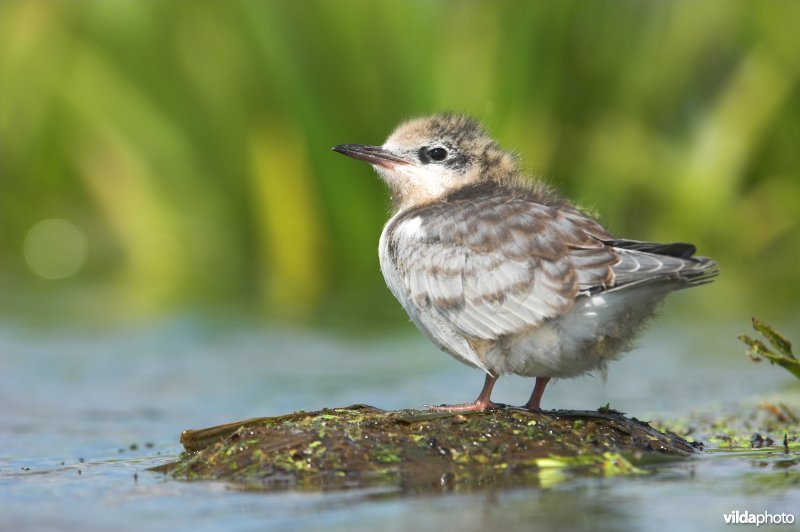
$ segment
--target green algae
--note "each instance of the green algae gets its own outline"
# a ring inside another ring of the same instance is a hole
[[[490,485],[553,485],[573,475],[614,476],[643,474],[638,462],[691,456],[697,448],[673,434],[667,434],[612,410],[532,412],[510,408],[481,413],[451,413],[414,410],[386,411],[363,405],[248,420],[205,429],[185,431],[181,439],[186,451],[177,462],[156,468],[172,477],[191,480],[210,479],[230,481],[248,489],[276,489],[325,490],[388,484],[410,491],[477,489]]]
[[[736,405],[722,412],[713,413],[694,413],[683,419],[651,422],[655,428],[672,432],[689,441],[695,440],[704,442],[706,452],[712,453],[738,451],[752,453],[754,449],[761,449],[766,452],[779,451],[789,453],[800,450],[800,416],[799,412],[800,397],[785,394],[784,400],[771,401],[764,400],[749,406]]]

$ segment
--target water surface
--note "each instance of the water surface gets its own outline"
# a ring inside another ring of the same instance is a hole
[[[751,459],[714,454],[661,466],[650,475],[632,478],[575,478],[553,486],[420,496],[388,488],[334,493],[251,493],[213,482],[193,483],[173,481],[146,469],[174,458],[182,451],[177,441],[181,431],[252,417],[360,403],[388,409],[472,400],[479,390],[483,376],[438,352],[412,329],[363,339],[306,330],[255,326],[224,326],[194,316],[114,329],[38,328],[16,324],[0,327],[0,510],[4,527],[48,529],[236,529],[368,529],[405,530],[411,527],[471,530],[494,528],[547,529],[554,527],[609,529],[723,528],[723,514],[735,510],[785,512],[800,509],[800,470],[796,456],[758,455]],[[734,335],[745,330],[740,324],[704,325],[662,321],[642,338],[640,348],[612,366],[606,382],[599,376],[556,382],[546,391],[544,408],[595,408],[606,404],[642,419],[681,417],[692,411],[717,411],[798,392],[788,372],[748,362]],[[497,386],[495,401],[522,404],[530,393],[533,381],[507,377]]]

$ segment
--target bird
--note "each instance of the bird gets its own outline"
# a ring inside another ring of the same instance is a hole
[[[505,406],[490,400],[497,378],[509,374],[535,378],[534,389],[524,408],[541,411],[541,400],[549,380],[576,377],[598,371],[605,375],[607,365],[632,348],[632,343],[668,293],[711,282],[720,270],[713,259],[696,255],[696,246],[684,242],[659,243],[617,238],[588,213],[542,180],[526,177],[516,154],[499,146],[479,121],[459,113],[442,113],[401,122],[382,145],[340,144],[332,150],[371,165],[390,190],[392,211],[379,239],[379,262],[386,284],[418,329],[435,345],[454,358],[485,373],[484,385],[475,402],[427,407],[436,411],[484,411]]]

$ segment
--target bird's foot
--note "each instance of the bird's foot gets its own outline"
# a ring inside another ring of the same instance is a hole
[[[486,401],[477,400],[471,403],[466,403],[450,405],[424,405],[429,410],[435,412],[482,412],[490,410],[505,408],[504,404]]]
[[[518,408],[526,410],[530,412],[534,412],[534,413],[538,412],[542,412],[542,411],[541,407],[537,406],[531,406],[528,404],[526,404],[519,407]]]
[[[550,380],[550,377],[536,377],[535,386],[532,394],[529,400],[524,406],[528,411],[537,412],[541,410],[541,402],[542,396],[547,385]]]
[[[507,405],[495,403],[490,400],[491,392],[496,381],[497,377],[491,374],[486,373],[484,385],[477,399],[471,403],[467,403],[451,405],[441,405],[437,406],[429,405],[424,406],[433,412],[483,412],[488,410],[502,408]]]

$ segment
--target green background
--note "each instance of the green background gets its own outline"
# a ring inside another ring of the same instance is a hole
[[[482,120],[503,145],[520,153],[528,174],[551,181],[621,236],[642,240],[691,241],[722,264],[720,281],[692,293],[689,307],[699,315],[779,317],[797,308],[800,192],[800,1],[577,2],[365,1],[20,1],[0,2],[0,284],[3,308],[16,313],[52,304],[66,316],[79,314],[102,320],[201,309],[244,309],[264,317],[296,322],[345,321],[352,318],[392,323],[406,319],[383,285],[376,257],[377,239],[388,212],[387,193],[369,168],[329,151],[337,143],[380,143],[402,119],[442,110],[465,112]],[[66,219],[68,231],[35,233],[38,222]],[[70,271],[51,280],[40,271]]]

